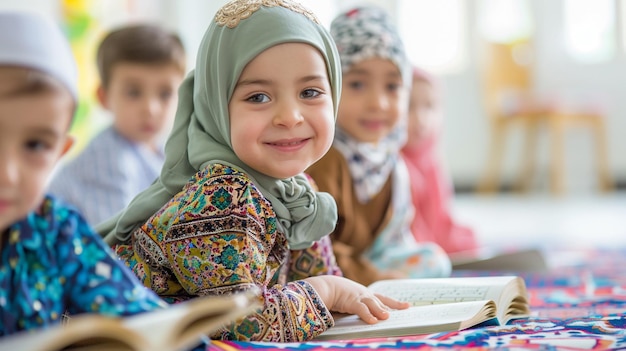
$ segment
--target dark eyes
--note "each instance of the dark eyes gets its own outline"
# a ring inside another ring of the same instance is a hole
[[[270,101],[270,99],[268,95],[262,93],[258,93],[250,96],[244,101],[246,101],[254,103],[265,103]],[[321,92],[315,89],[306,89],[300,94],[300,98],[307,99],[311,99],[316,97],[322,94]]]
[[[259,94],[255,94],[247,98],[246,101],[248,101],[254,103],[264,103],[269,101],[269,97],[265,94],[257,93]]]
[[[128,89],[126,92],[127,95],[134,98],[138,97],[142,94],[141,93],[139,89]]]
[[[387,90],[391,92],[394,92],[400,89],[401,85],[396,83],[392,83],[387,85]]]
[[[351,81],[353,82],[349,82],[348,85],[351,89],[355,89],[356,90],[361,89],[365,86],[364,85],[362,82],[358,81]]]
[[[166,101],[170,99],[173,95],[173,91],[169,90],[163,90],[158,93],[159,100]],[[133,88],[126,90],[126,95],[132,98],[137,98],[141,97],[142,93],[143,92],[139,89],[131,89]]]
[[[173,96],[173,92],[170,90],[164,90],[159,93],[159,95],[160,99],[164,101],[168,100]]]
[[[43,151],[48,150],[51,148],[51,144],[47,142],[41,140],[37,140],[33,139],[34,140],[28,140],[25,144],[25,146],[28,151],[35,152],[39,152]]]
[[[366,86],[364,82],[360,81],[352,81],[348,83],[348,87],[351,89],[356,90],[360,90],[365,89]],[[397,83],[393,82],[395,83],[389,83],[385,85],[385,90],[389,92],[394,92],[398,91],[401,87],[401,83]]]
[[[314,89],[306,89],[301,93],[301,97],[306,99],[318,97],[322,93]]]

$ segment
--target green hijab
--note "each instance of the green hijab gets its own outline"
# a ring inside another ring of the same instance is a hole
[[[311,247],[312,243],[333,231],[337,218],[337,211],[334,199],[327,193],[315,192],[303,174],[286,179],[277,179],[258,172],[241,161],[233,151],[230,136],[228,105],[239,76],[246,65],[259,54],[274,45],[290,42],[307,43],[318,49],[325,59],[333,94],[335,119],[340,96],[341,76],[339,59],[333,39],[312,13],[296,3],[285,0],[235,0],[223,6],[209,26],[200,44],[195,70],[186,77],[179,89],[179,100],[174,125],[165,147],[165,162],[160,175],[151,186],[136,196],[126,208],[114,217],[98,225],[96,229],[109,245],[125,242],[129,239],[133,230],[142,225],[189,182],[191,177],[211,163],[223,163],[242,170],[248,174],[264,196],[270,201],[279,221],[279,228],[286,236],[291,250]]]

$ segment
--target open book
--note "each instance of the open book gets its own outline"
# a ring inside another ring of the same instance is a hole
[[[515,276],[496,276],[492,277],[470,277],[448,278],[384,280],[373,283],[368,287],[371,291],[395,298],[402,301],[410,302],[413,306],[408,309],[390,311],[390,318],[371,325],[364,322],[356,315],[347,315],[335,316],[335,326],[320,335],[316,340],[325,340],[379,337],[391,337],[461,330],[481,324],[505,325],[512,319],[525,317],[529,315],[527,291],[523,279]]]
[[[164,350],[171,351],[186,350],[202,344],[203,340],[208,340],[208,335],[219,328],[251,313],[260,307],[258,295],[251,293],[239,293],[234,295],[224,296],[206,296],[171,305],[167,308],[127,317],[110,317],[94,314],[84,314],[72,316],[67,324],[40,330],[23,332],[0,338],[0,350],[23,351],[58,351],[62,350],[99,351],[140,351],[149,350],[153,351]]]

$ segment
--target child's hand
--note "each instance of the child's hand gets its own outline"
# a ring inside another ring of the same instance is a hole
[[[379,320],[383,320],[389,317],[388,309],[404,309],[409,307],[408,302],[401,302],[385,296],[373,293],[364,286],[346,278],[335,276],[327,275],[307,278],[306,281],[310,283],[320,296],[329,310],[343,313],[356,314],[364,321],[369,324],[374,324]]]

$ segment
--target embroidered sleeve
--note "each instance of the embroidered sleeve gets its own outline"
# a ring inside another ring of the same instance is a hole
[[[300,342],[310,340],[334,325],[334,321],[329,311],[319,297],[317,293],[308,282],[300,280],[283,285],[275,285],[264,290],[262,294],[264,301],[263,309],[249,316],[226,327],[214,334],[212,338],[217,339],[247,341],[293,342]]]
[[[342,272],[337,264],[330,239],[327,235],[317,242],[310,248],[302,250],[295,250],[291,252],[290,269],[288,275],[288,280],[293,281],[320,275],[332,275],[343,276]]]
[[[277,232],[276,218],[268,202],[246,177],[240,175],[222,174],[188,192],[185,199],[180,199],[175,218],[186,218],[170,226],[160,245],[167,260],[166,264],[188,296],[228,294],[238,291],[254,289],[261,292],[264,305],[261,310],[219,331],[212,338],[261,341],[302,341],[311,339],[328,328],[333,322],[331,315],[315,291],[308,283],[300,281],[279,285],[275,279],[280,268],[286,261],[288,254],[286,239]]]

